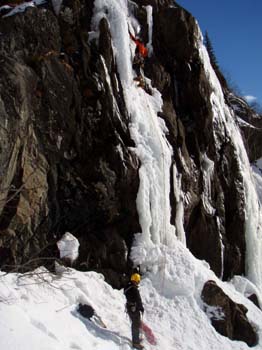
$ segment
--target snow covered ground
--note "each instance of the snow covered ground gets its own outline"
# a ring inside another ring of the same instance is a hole
[[[42,268],[31,274],[22,275],[1,273],[0,280],[0,348],[11,350],[29,349],[34,350],[127,350],[131,349],[129,340],[131,336],[130,323],[125,310],[125,298],[122,290],[115,290],[105,282],[102,276],[94,272],[79,272],[72,269],[66,269],[55,276]],[[260,339],[262,338],[262,313],[254,304],[246,299],[245,295],[257,290],[254,286],[244,278],[239,277],[234,280],[235,287],[232,283],[223,283],[217,279],[206,263],[195,259],[183,244],[177,240],[176,247],[171,249],[163,246],[153,250],[151,255],[163,259],[163,266],[155,266],[155,270],[146,272],[142,279],[140,289],[145,308],[144,320],[152,329],[157,339],[157,346],[151,346],[144,340],[145,349],[166,350],[198,350],[203,349],[222,350],[238,350],[249,349],[245,343],[231,340],[218,334],[212,326],[207,316],[202,310],[202,304],[200,296],[204,282],[210,279],[214,279],[234,301],[245,304],[248,309],[248,317],[258,332]],[[92,323],[78,314],[77,309],[78,303],[86,303],[92,305],[108,328],[104,329]],[[259,344],[254,348],[262,350],[262,339]]]
[[[130,12],[128,0],[95,0],[95,7],[91,37],[98,37],[98,25],[101,18],[106,17],[109,23],[114,51],[127,105],[131,118],[130,131],[136,145],[134,149],[141,162],[140,173],[140,184],[137,200],[137,204],[142,232],[136,234],[136,241],[133,247],[132,256],[135,262],[141,265],[143,276],[140,289],[145,308],[144,320],[153,330],[157,338],[156,350],[211,350],[238,350],[249,349],[244,342],[231,341],[217,333],[204,312],[200,296],[205,281],[212,279],[236,302],[244,304],[248,309],[248,317],[257,331],[260,341],[255,349],[262,349],[262,312],[245,297],[254,292],[261,298],[261,221],[258,200],[249,164],[238,129],[224,102],[221,89],[212,69],[200,37],[199,50],[213,89],[212,102],[214,113],[215,133],[225,128],[235,144],[245,182],[247,200],[246,212],[250,219],[247,229],[248,255],[250,259],[250,276],[258,287],[242,277],[237,276],[229,283],[223,283],[213,273],[206,262],[195,259],[186,247],[183,228],[183,212],[182,208],[184,195],[179,186],[179,174],[175,168],[176,198],[179,203],[175,227],[170,224],[170,212],[169,199],[172,150],[166,139],[167,130],[163,122],[156,113],[161,110],[162,100],[158,91],[152,89],[152,97],[136,86],[133,80],[132,61],[135,47],[129,37],[128,29],[138,31],[139,24]],[[104,282],[102,276],[93,272],[79,272],[72,269],[65,270],[53,275],[42,268],[31,274],[20,275],[0,273],[0,348],[11,350],[29,349],[34,350],[65,350],[69,349],[88,350],[130,350],[130,323],[125,311],[125,299],[122,291],[114,290]],[[107,326],[106,330],[81,317],[76,310],[79,303],[90,303]],[[207,178],[204,196],[207,208],[209,207],[209,179],[212,175],[213,162],[203,155],[207,168]],[[152,11],[147,8],[149,30],[152,31]],[[110,87],[110,76],[104,66],[107,82]],[[145,348],[152,350],[153,346],[144,341]],[[154,49],[150,43],[150,53]]]
[[[34,1],[30,1],[19,4],[17,6],[13,6],[9,5],[0,6],[0,14],[1,12],[1,11],[6,10],[7,12],[3,17],[3,18],[6,17],[17,15],[16,14],[24,12],[27,8],[31,7],[35,7],[43,4],[46,3],[46,0],[32,0]]]

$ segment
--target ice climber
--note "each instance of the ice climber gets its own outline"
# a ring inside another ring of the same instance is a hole
[[[128,284],[124,289],[124,293],[126,297],[127,303],[126,301],[126,306],[127,312],[131,321],[132,339],[133,347],[137,349],[143,349],[143,347],[140,343],[140,333],[141,319],[141,315],[144,311],[144,309],[138,287],[141,279],[140,275],[137,273],[133,273]]]
[[[136,45],[135,56],[134,56],[132,68],[133,68],[136,74],[136,76],[135,80],[136,80],[139,82],[139,86],[144,87],[144,81],[141,70],[142,69],[144,68],[144,61],[145,59],[148,55],[148,50],[140,40],[135,38],[129,31],[129,34],[131,38],[135,43]]]

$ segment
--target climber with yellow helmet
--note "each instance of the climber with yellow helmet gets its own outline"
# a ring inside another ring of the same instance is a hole
[[[124,293],[127,301],[126,306],[127,312],[131,321],[132,339],[133,347],[137,349],[143,349],[143,347],[140,343],[140,339],[139,334],[140,336],[141,315],[144,311],[144,309],[141,298],[138,288],[141,278],[139,273],[132,273],[130,280],[127,285],[124,289]]]

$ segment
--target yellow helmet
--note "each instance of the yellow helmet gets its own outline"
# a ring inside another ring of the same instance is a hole
[[[135,273],[131,275],[131,280],[132,282],[136,282],[137,284],[140,283],[141,277],[138,273]]]

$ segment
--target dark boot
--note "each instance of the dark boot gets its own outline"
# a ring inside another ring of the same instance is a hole
[[[133,343],[133,347],[136,349],[144,349],[144,346],[138,343]]]

